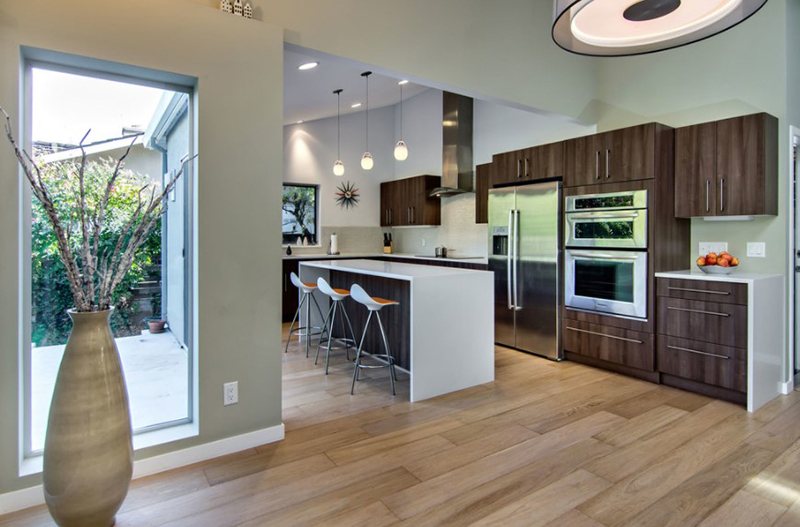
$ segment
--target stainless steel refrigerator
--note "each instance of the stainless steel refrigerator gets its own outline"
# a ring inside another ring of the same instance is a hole
[[[562,286],[560,268],[563,244],[561,221],[561,182],[554,181],[489,190],[489,267],[495,274],[495,340],[499,344],[557,360],[562,359],[559,325]]]

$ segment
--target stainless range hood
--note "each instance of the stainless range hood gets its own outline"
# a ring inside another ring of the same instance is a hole
[[[442,186],[431,191],[429,196],[436,197],[443,197],[472,192],[473,187],[473,99],[448,92],[443,92],[443,163]]]

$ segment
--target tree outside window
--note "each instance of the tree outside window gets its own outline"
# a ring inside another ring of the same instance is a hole
[[[317,201],[318,187],[309,185],[285,184],[283,188],[282,207],[282,222],[283,244],[288,245],[306,244],[311,245],[317,245]]]

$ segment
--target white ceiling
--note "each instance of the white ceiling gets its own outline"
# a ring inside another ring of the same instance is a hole
[[[300,120],[307,121],[335,116],[337,112],[337,102],[333,90],[343,89],[341,96],[341,114],[361,112],[365,110],[366,94],[365,79],[360,75],[365,69],[362,65],[339,58],[332,58],[327,55],[316,55],[310,51],[299,52],[286,49],[284,53],[284,124],[293,124]],[[394,78],[374,73],[369,79],[369,99],[370,109],[378,108],[397,104],[400,99],[399,78]],[[427,87],[411,83],[403,85],[403,96],[404,100],[426,91]],[[314,61],[319,62],[319,66],[311,70],[301,71],[297,69],[298,65]],[[356,102],[362,102],[362,107],[352,110],[351,105]]]

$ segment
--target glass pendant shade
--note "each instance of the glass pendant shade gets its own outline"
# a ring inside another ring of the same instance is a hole
[[[408,149],[406,143],[400,139],[396,145],[394,151],[394,155],[395,159],[399,161],[405,161],[408,157]]]
[[[703,0],[699,1],[657,0],[555,0],[552,38],[560,47],[573,53],[594,56],[629,56],[661,51],[693,43],[708,38],[733,27],[754,15],[768,0]]]
[[[343,162],[339,159],[337,159],[334,164],[333,168],[333,172],[335,176],[343,176],[345,172],[345,168]]]
[[[365,170],[371,170],[374,165],[374,161],[372,156],[369,152],[365,152],[362,157],[361,162],[361,167]]]

